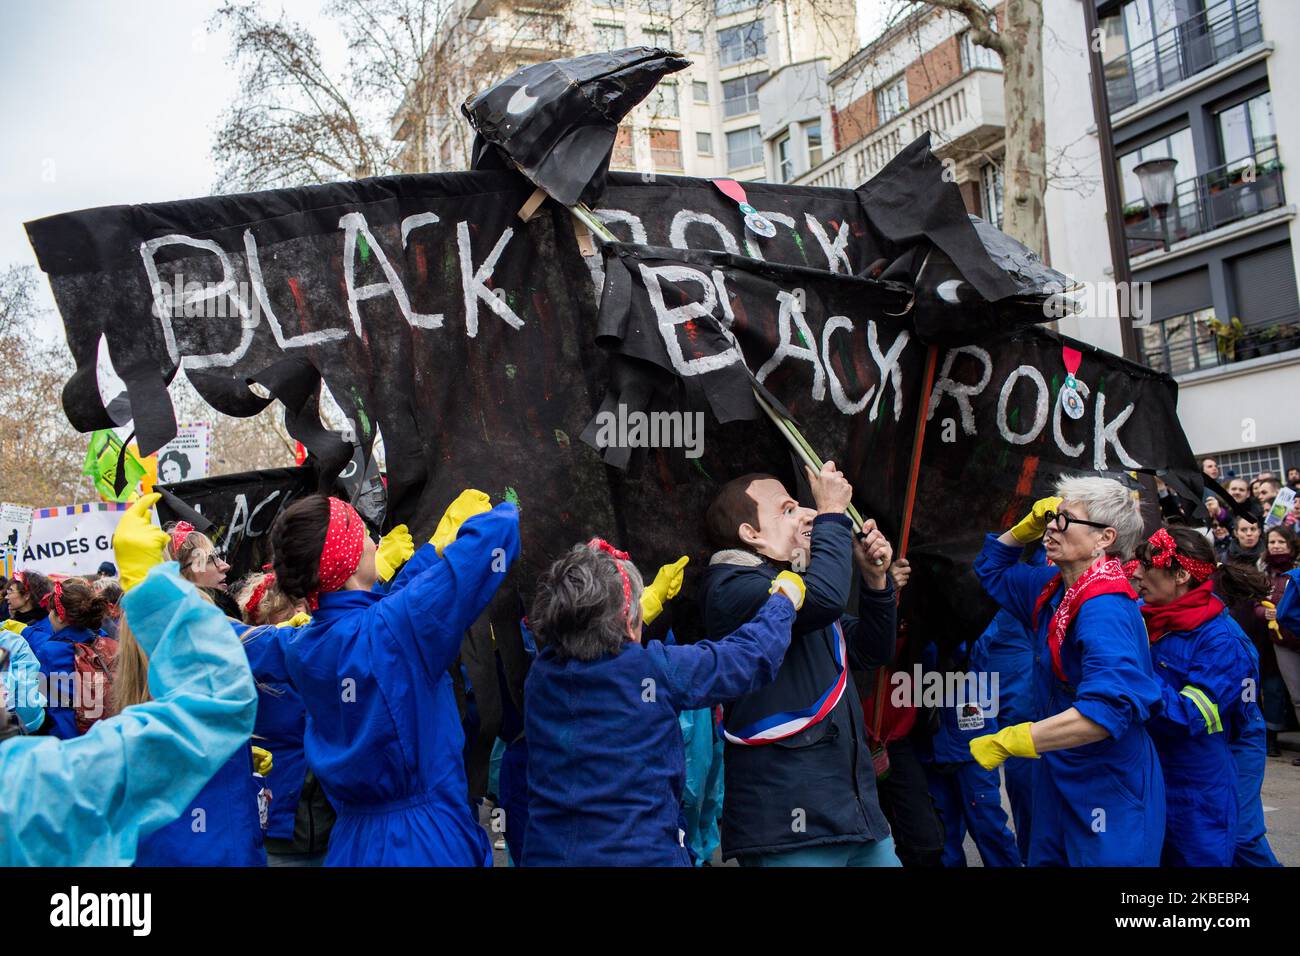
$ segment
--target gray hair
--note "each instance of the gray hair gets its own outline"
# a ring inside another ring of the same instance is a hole
[[[618,654],[627,638],[627,621],[639,627],[641,618],[640,600],[644,585],[640,573],[631,561],[618,559],[580,543],[551,565],[539,580],[528,621],[540,643],[553,648],[560,659],[594,660],[605,654]],[[631,584],[630,605],[625,613],[625,596],[620,566]]]
[[[1057,482],[1056,494],[1064,499],[1077,502],[1086,506],[1089,520],[1105,524],[1116,531],[1116,540],[1108,551],[1109,556],[1128,559],[1141,538],[1144,526],[1136,495],[1116,479],[1093,476],[1064,477]]]

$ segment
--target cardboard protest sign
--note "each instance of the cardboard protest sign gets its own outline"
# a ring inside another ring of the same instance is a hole
[[[20,560],[26,549],[31,531],[33,509],[29,507],[5,502],[0,507],[0,559],[3,563],[3,573],[6,578],[12,577],[13,572],[21,567]]]
[[[1287,515],[1291,513],[1296,496],[1296,491],[1289,487],[1282,487],[1266,515],[1264,523],[1266,528],[1271,528],[1284,524]]]
[[[211,425],[206,422],[180,424],[175,438],[157,451],[157,483],[167,484],[202,479],[208,477],[211,439]]]

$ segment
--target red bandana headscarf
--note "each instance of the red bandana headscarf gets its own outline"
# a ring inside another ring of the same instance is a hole
[[[1107,558],[1092,565],[1066,590],[1049,624],[1047,639],[1056,676],[1063,682],[1067,682],[1061,662],[1061,650],[1069,627],[1082,604],[1098,595],[1115,593],[1124,594],[1133,600],[1137,598],[1119,561],[1113,558]],[[1038,596],[1034,609],[1033,622],[1036,629],[1041,610],[1062,586],[1064,580],[1058,575],[1052,578]]]
[[[268,572],[253,590],[245,603],[243,611],[253,622],[257,621],[260,605],[270,588],[275,582],[275,576],[273,572]]]
[[[171,532],[171,545],[173,555],[178,555],[180,550],[188,536],[196,531],[195,527],[190,523],[182,520],[177,522],[174,526]]]
[[[61,580],[53,582],[53,590],[40,600],[40,606],[47,610],[52,607],[61,619],[66,621],[66,616],[62,602],[63,583]]]
[[[619,562],[630,560],[628,553],[617,549],[601,538],[593,538],[588,543],[588,547],[595,551],[603,551],[615,559],[615,565],[622,579],[624,602],[623,614],[625,618],[630,615],[631,605],[631,586],[630,579],[626,571]]]
[[[1150,560],[1152,565],[1169,570],[1174,559],[1178,560],[1179,565],[1189,573],[1195,581],[1206,581],[1215,571],[1215,563],[1193,558],[1178,552],[1176,542],[1165,528],[1159,528],[1149,537],[1148,542],[1152,549]]]
[[[318,589],[307,595],[307,606],[313,611],[317,609],[320,594],[339,590],[356,571],[363,553],[367,532],[363,521],[352,506],[338,498],[329,498],[330,509],[327,532],[322,550],[318,575],[319,583]]]

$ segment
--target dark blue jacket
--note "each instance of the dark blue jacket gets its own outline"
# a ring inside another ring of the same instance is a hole
[[[545,647],[530,669],[525,686],[525,736],[528,742],[528,823],[523,860],[525,866],[691,866],[678,824],[685,773],[684,743],[677,714],[747,693],[773,679],[788,645],[795,609],[783,595],[770,596],[755,618],[722,640],[685,646],[625,643],[621,651],[592,661],[557,658],[553,647]]]
[[[790,736],[751,746],[728,743],[726,748],[722,844],[724,857],[760,854],[827,844],[872,842],[890,833],[877,801],[875,776],[862,719],[862,708],[851,674],[846,672],[838,702],[823,719]],[[790,646],[774,682],[725,706],[724,727],[733,734],[745,728],[770,726],[778,717],[811,709],[837,681],[839,629],[847,646],[848,667],[862,669],[882,665],[893,653],[896,637],[896,612],[892,579],[883,591],[872,591],[860,583],[859,618],[845,614],[852,582],[852,525],[845,515],[819,515],[814,521],[809,563],[802,575],[808,592],[796,617]],[[750,552],[724,551],[714,555],[701,583],[701,608],[707,638],[725,636],[753,617],[765,601],[778,567]]]

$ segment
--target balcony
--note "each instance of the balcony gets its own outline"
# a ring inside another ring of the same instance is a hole
[[[957,148],[982,148],[1003,135],[1005,120],[1001,72],[976,68],[912,108],[879,127],[862,139],[842,150],[795,180],[800,185],[848,188],[865,182],[877,173],[905,146],[926,131],[931,132],[933,153],[941,157]]]
[[[1219,0],[1209,4],[1203,12],[1180,23],[1127,53],[1106,63],[1104,67],[1110,110],[1114,114],[1220,63],[1263,40],[1257,0]]]
[[[1207,173],[1181,181],[1176,185],[1174,200],[1163,219],[1154,216],[1142,200],[1124,207],[1124,228],[1126,232],[1165,235],[1171,243],[1194,237],[1282,206],[1286,203],[1282,177],[1283,168],[1275,146],[1248,158],[1218,167]],[[1130,258],[1164,248],[1160,239],[1131,239],[1127,239]]]
[[[1227,368],[1236,363],[1300,349],[1300,315],[1289,316],[1277,321],[1240,327],[1215,323],[1213,311],[1209,309],[1153,322],[1139,330],[1139,361],[1156,370],[1178,375],[1218,368]]]

